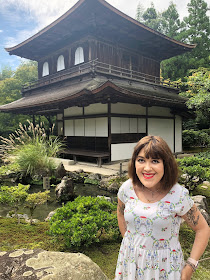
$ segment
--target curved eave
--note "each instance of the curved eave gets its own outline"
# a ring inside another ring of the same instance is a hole
[[[109,81],[98,78],[100,79],[89,80],[82,82],[76,83],[70,87],[66,84],[61,87],[60,86],[49,89],[42,90],[29,92],[28,95],[11,103],[0,106],[0,111],[7,113],[24,113],[30,114],[37,113],[42,107],[42,110],[57,109],[65,108],[73,106],[81,106],[82,103],[87,102],[89,104],[101,102],[107,102],[108,98],[113,103],[119,102],[141,104],[144,106],[162,106],[182,110],[186,108],[185,99],[173,93],[169,92],[164,88],[158,92],[152,87],[145,87],[145,85],[139,85],[139,87],[126,85],[120,81]]]
[[[77,3],[64,14],[52,23],[47,26],[37,33],[16,46],[12,47],[5,48],[5,50],[12,54],[15,54],[15,51],[31,42],[39,37],[63,21],[80,7],[81,7],[83,3],[92,2],[96,1],[120,17],[123,18],[136,26],[165,40],[178,46],[183,48],[185,51],[189,51],[193,49],[196,45],[192,44],[188,44],[181,42],[180,42],[158,32],[148,27],[127,15],[110,5],[110,4],[103,0],[79,0]]]

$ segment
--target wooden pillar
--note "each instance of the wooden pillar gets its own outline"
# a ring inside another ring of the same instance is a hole
[[[111,161],[111,141],[112,143],[111,136],[111,103],[109,99],[108,101],[108,105],[107,103],[108,107],[108,143],[109,157],[109,161]]]
[[[146,107],[146,135],[148,135],[148,107]]]
[[[63,138],[65,135],[65,128],[64,115],[64,108],[63,111],[63,119],[62,117],[63,123]]]
[[[174,146],[173,144],[174,150],[174,154],[176,151],[176,117],[174,114]]]

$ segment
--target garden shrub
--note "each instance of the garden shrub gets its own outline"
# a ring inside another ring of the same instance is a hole
[[[210,149],[209,151],[201,152],[196,154],[196,157],[201,158],[210,159]]]
[[[190,157],[185,157],[181,159],[177,159],[182,174],[179,179],[180,183],[185,185],[189,190],[193,190],[200,184],[204,181],[206,180],[210,181],[210,159],[199,156],[194,156]]]
[[[86,246],[87,247],[94,243],[100,242],[101,235],[104,233],[112,239],[117,239],[119,236],[119,232],[116,214],[117,205],[108,201],[104,198],[94,197],[82,197],[78,196],[73,202],[69,202],[63,207],[58,209],[50,221],[50,234],[58,238],[62,238],[64,244],[67,248],[74,247]]]
[[[37,175],[44,176],[52,174],[55,168],[53,161],[50,157],[55,157],[63,149],[64,145],[58,137],[53,136],[53,126],[50,130],[50,134],[48,137],[43,125],[43,123],[35,125],[28,120],[28,126],[19,124],[19,128],[15,132],[10,134],[8,138],[0,137],[1,142],[0,147],[0,158],[8,160],[12,163],[16,163],[18,165],[18,169],[23,176],[28,175],[32,176]]]
[[[210,145],[210,137],[207,132],[201,131],[203,130],[198,131],[191,129],[189,130],[185,130],[182,132],[182,136],[183,146],[186,147],[206,147]]]

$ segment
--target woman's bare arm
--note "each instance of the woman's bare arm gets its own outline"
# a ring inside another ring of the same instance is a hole
[[[199,260],[202,255],[204,252],[208,243],[210,235],[210,230],[208,225],[202,214],[200,212],[194,204],[191,209],[183,216],[182,217],[186,222],[196,233],[195,238],[191,252],[190,256],[192,259]],[[186,280],[191,279],[192,271],[191,267],[188,265],[183,269],[182,274],[182,280]]]
[[[119,228],[122,236],[124,236],[125,232],[126,232],[127,228],[125,220],[124,215],[125,204],[118,198],[117,214]]]

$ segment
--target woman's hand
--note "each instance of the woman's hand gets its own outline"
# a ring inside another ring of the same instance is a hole
[[[185,266],[182,271],[181,276],[181,280],[190,280],[192,276],[193,272],[193,270],[190,265],[185,265]]]

